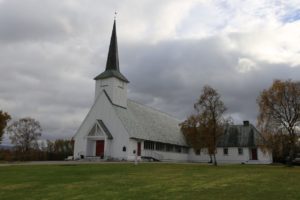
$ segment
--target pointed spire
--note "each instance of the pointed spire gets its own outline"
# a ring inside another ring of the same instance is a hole
[[[95,79],[95,80],[107,78],[111,77],[115,77],[128,83],[129,82],[124,75],[121,74],[119,67],[118,47],[117,41],[116,26],[116,19],[114,19],[113,28],[110,43],[108,54],[105,71],[93,79]]]
[[[119,71],[119,65],[118,48],[117,40],[116,29],[116,20],[114,20],[113,28],[111,37],[109,49],[106,65],[106,71],[109,70],[114,70]]]

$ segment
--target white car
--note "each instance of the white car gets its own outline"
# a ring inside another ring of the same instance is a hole
[[[69,157],[65,158],[65,161],[72,161],[73,160],[73,156],[67,156]]]

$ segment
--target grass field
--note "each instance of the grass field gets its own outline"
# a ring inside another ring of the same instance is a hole
[[[22,166],[14,166],[0,167],[0,199],[18,199],[22,200],[31,199],[115,199],[198,199],[230,200],[241,199],[265,200],[268,199],[277,200],[300,199],[300,167],[289,168],[282,166],[233,165],[226,165],[217,167],[197,164],[180,164],[144,163],[137,166],[130,164],[95,164],[73,165],[44,165]]]

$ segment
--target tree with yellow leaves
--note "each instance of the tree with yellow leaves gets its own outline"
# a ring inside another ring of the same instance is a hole
[[[287,160],[289,165],[291,165],[295,155],[295,151],[297,136],[297,130],[299,130],[300,122],[300,82],[296,82],[289,80],[284,81],[280,80],[275,80],[270,88],[263,90],[257,100],[259,106],[258,125],[260,131],[264,134],[266,138],[269,138],[269,145],[272,146],[273,142],[271,141],[272,135],[285,133],[284,134],[288,135],[288,149],[289,155]]]
[[[11,118],[11,116],[6,112],[2,112],[4,111],[0,110],[0,142],[1,144],[3,133],[4,135],[4,131],[6,127],[8,122]]]
[[[224,133],[224,125],[228,124],[226,119],[222,116],[226,110],[226,108],[223,102],[219,93],[213,88],[209,86],[204,86],[202,93],[198,101],[194,104],[194,108],[196,112],[196,114],[189,116],[187,120],[180,124],[183,133],[189,145],[191,145],[194,149],[198,150],[202,148],[206,148],[210,156],[213,157],[213,161],[214,165],[217,165],[216,154],[218,140]]]

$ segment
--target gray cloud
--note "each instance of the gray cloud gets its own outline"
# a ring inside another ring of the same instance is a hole
[[[34,40],[51,39],[63,36],[65,36],[72,31],[72,22],[65,13],[67,11],[62,8],[57,7],[57,1],[44,1],[41,4],[40,1],[34,0],[19,1],[15,0],[11,0],[9,1],[5,1],[0,4],[0,41],[12,42]]]
[[[131,81],[131,91],[130,96],[138,99],[144,103],[157,107],[170,113],[181,119],[183,119],[192,112],[192,107],[199,96],[204,85],[210,85],[218,90],[228,108],[228,115],[232,115],[236,122],[239,123],[243,120],[249,120],[253,123],[256,123],[257,107],[256,100],[260,92],[265,88],[269,87],[274,79],[297,79],[297,74],[300,74],[299,68],[292,68],[285,64],[270,64],[256,61],[260,69],[241,74],[236,68],[239,58],[248,56],[236,51],[228,50],[220,37],[212,37],[207,39],[197,40],[178,40],[163,42],[156,45],[142,45],[125,49],[124,62],[129,64],[125,65],[128,77]],[[253,59],[255,58],[247,57]]]
[[[135,100],[166,112],[182,120],[193,111],[193,105],[199,96],[204,85],[210,85],[218,90],[228,108],[228,115],[232,115],[237,123],[247,118],[255,123],[257,112],[256,99],[260,91],[270,85],[274,78],[285,79],[298,79],[300,68],[290,68],[288,63],[274,64],[262,61],[240,49],[233,49],[229,47],[226,37],[217,35],[200,39],[169,38],[168,40],[157,40],[158,35],[155,30],[155,42],[146,40],[141,37],[134,41],[132,35],[129,40],[122,34],[129,35],[140,28],[135,26],[139,20],[125,21],[132,18],[126,6],[117,6],[116,1],[103,2],[97,1],[89,1],[85,4],[71,1],[49,1],[28,0],[24,1],[8,0],[0,3],[0,108],[12,114],[14,119],[27,116],[33,117],[40,121],[44,130],[43,137],[51,139],[60,138],[70,138],[76,131],[93,103],[94,93],[94,77],[104,70],[112,24],[112,13],[115,7],[128,14],[118,22],[119,49],[121,70],[130,81],[129,88],[129,97]],[[240,58],[251,60],[256,65],[257,69],[243,73],[237,70]],[[151,13],[142,12],[144,23],[151,21],[151,15],[156,12],[155,4],[151,4]],[[244,35],[236,33],[228,36],[231,41],[239,40]],[[136,1],[130,1],[129,5],[135,5]]]

